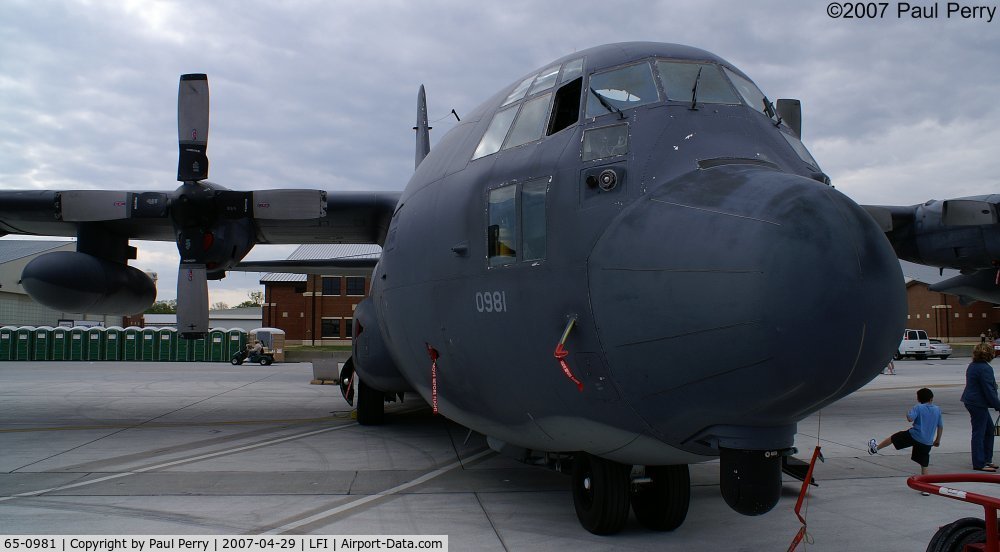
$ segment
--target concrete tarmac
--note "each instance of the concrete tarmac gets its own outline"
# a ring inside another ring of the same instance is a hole
[[[786,477],[782,499],[770,513],[750,518],[731,511],[720,496],[716,461],[692,466],[692,500],[686,523],[676,531],[664,534],[645,530],[632,517],[623,533],[603,538],[582,530],[574,513],[568,476],[511,461],[488,450],[484,438],[431,413],[419,400],[388,406],[389,424],[379,427],[358,427],[336,386],[308,385],[312,372],[310,363],[232,366],[218,363],[0,362],[0,534],[335,534],[447,534],[451,550],[574,550],[786,550],[801,525],[793,512],[801,483]],[[806,461],[819,443],[826,461],[818,465],[805,510],[810,539],[799,550],[923,550],[939,526],[964,516],[983,517],[982,508],[937,496],[924,497],[906,486],[905,478],[920,471],[906,450],[868,456],[865,443],[909,426],[904,417],[919,387],[931,387],[944,414],[945,430],[941,446],[931,453],[931,473],[971,473],[968,415],[960,401],[968,358],[898,362],[895,376],[881,375],[861,390],[801,422],[795,444]],[[1000,487],[981,484],[953,486],[1000,497]]]

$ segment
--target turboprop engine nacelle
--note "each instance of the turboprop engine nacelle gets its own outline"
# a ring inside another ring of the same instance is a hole
[[[73,313],[93,313],[123,315],[138,314],[151,306],[156,296],[155,284],[146,273],[122,263],[113,262],[84,253],[67,251],[46,253],[34,259],[26,265],[22,273],[21,284],[30,296],[39,303],[54,310]]]

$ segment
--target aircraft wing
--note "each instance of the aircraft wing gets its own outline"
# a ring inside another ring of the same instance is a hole
[[[997,276],[1000,265],[1000,194],[987,195],[943,200],[931,200],[919,205],[905,206],[863,206],[882,228],[899,258],[919,264],[960,270],[962,274],[931,286],[932,290],[959,295],[966,303],[977,299],[1000,304],[1000,286]]]
[[[134,196],[143,195],[142,193],[92,190],[76,190],[62,191],[33,190],[29,191],[0,191],[0,233],[7,234],[78,237],[81,225],[99,224],[114,234],[133,239],[174,241],[173,226],[163,211],[157,215],[132,217],[130,204]],[[96,207],[91,214],[79,209],[83,202],[92,202]],[[166,192],[151,192],[156,196],[166,196]],[[71,198],[81,198],[80,204]]]
[[[184,337],[200,337],[208,330],[208,303],[207,280],[221,278],[257,244],[324,243],[383,244],[400,193],[354,192],[280,188],[249,191],[231,190],[208,181],[209,89],[205,74],[181,75],[178,92],[178,155],[177,180],[182,184],[173,191],[84,190],[0,191],[0,234],[14,234],[77,237],[77,252],[53,252],[36,258],[25,267],[21,280],[26,291],[37,301],[55,310],[129,315],[145,310],[155,298],[155,287],[149,277],[126,262],[137,257],[129,239],[176,241],[181,258],[178,269],[178,328]]]
[[[400,192],[331,192],[326,193],[326,214],[323,218],[297,220],[263,219],[255,220],[257,243],[268,244],[334,243],[352,243],[383,244],[388,230],[388,226],[401,194]]]
[[[292,260],[257,261],[244,261],[229,270],[247,272],[263,272],[326,275],[369,275],[375,267],[379,259],[375,257],[357,258],[312,259]]]
[[[103,231],[122,238],[158,241],[173,241],[177,239],[170,208],[177,199],[175,192],[155,192],[87,190],[33,191],[0,191],[0,234],[78,237],[82,227],[98,227]],[[215,191],[228,203],[246,201],[269,202],[268,198],[278,194],[304,192],[325,196],[325,209],[316,209],[317,213],[325,211],[322,217],[302,219],[257,218],[247,213],[252,222],[255,243],[269,244],[324,243],[383,243],[391,217],[400,196],[399,192],[338,192],[303,190],[266,190],[255,192],[242,192],[226,190],[216,186]]]

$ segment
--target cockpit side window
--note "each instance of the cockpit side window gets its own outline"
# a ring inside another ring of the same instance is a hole
[[[663,88],[669,100],[691,102],[695,100],[699,103],[740,104],[739,98],[725,79],[717,66],[713,64],[697,63],[687,63],[668,61],[657,61],[656,65]]]
[[[475,160],[496,153],[502,149],[508,149],[536,141],[567,128],[580,120],[580,100],[584,57],[573,59],[561,65],[550,66],[536,74],[526,78],[517,84],[504,100],[486,130],[472,157]],[[558,81],[560,85],[555,94],[551,91]]]
[[[762,113],[767,114],[768,107],[765,96],[755,84],[730,70],[727,68],[723,69],[747,105]]]
[[[472,159],[477,159],[481,157],[495,153],[500,150],[509,129],[519,108],[515,105],[497,112],[480,142],[474,154]]]
[[[559,81],[562,83],[568,82],[583,75],[583,58],[577,58],[566,63],[563,67],[563,71]]]
[[[586,117],[596,117],[611,112],[615,109],[624,110],[652,103],[659,101],[659,96],[649,62],[640,63],[592,75],[590,80],[586,113]]]
[[[561,86],[556,92],[548,128],[547,135],[551,135],[571,126],[579,121],[580,101],[582,86],[582,77],[577,77],[576,79]]]
[[[541,138],[547,121],[549,101],[553,94],[547,93],[524,102],[520,112],[503,147],[505,149],[516,147]]]
[[[555,83],[561,67],[557,65],[543,70],[536,78],[533,85],[529,91],[529,95],[537,93],[551,88]]]
[[[523,98],[532,82],[535,78],[534,74],[533,76],[527,78],[517,85],[500,106],[503,107]]]

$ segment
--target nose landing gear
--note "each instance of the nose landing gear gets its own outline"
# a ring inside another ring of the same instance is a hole
[[[687,465],[665,466],[646,466],[644,477],[633,478],[631,466],[608,460],[585,453],[579,453],[573,459],[572,490],[576,512],[581,525],[592,533],[602,535],[614,534],[622,530],[627,522],[630,505],[640,524],[649,529],[659,531],[670,531],[680,526],[686,517],[690,499],[690,479]]]

